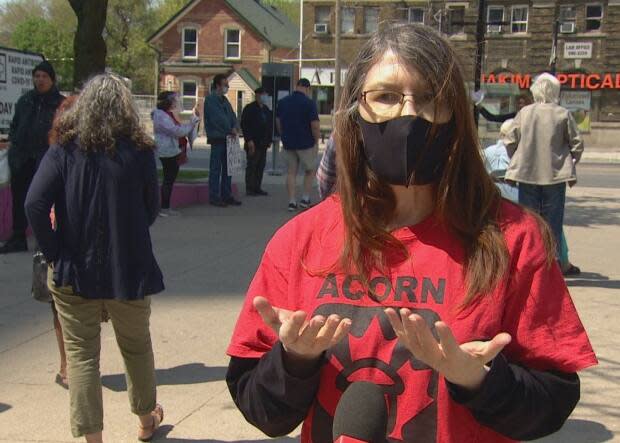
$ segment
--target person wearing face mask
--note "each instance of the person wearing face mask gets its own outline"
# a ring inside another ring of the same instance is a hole
[[[161,189],[161,205],[160,216],[164,217],[178,215],[178,212],[170,208],[170,203],[173,186],[178,174],[180,166],[186,161],[187,157],[186,151],[191,141],[192,135],[200,119],[196,107],[188,123],[181,124],[173,114],[178,108],[178,98],[176,93],[171,91],[165,91],[158,94],[157,109],[153,111],[152,115],[154,136],[157,153],[163,168],[163,181]]]
[[[548,229],[536,215],[503,198],[484,168],[461,67],[450,44],[432,28],[409,23],[383,27],[368,40],[350,66],[335,117],[334,141],[338,173],[337,192],[281,227],[269,242],[248,292],[227,351],[231,357],[226,378],[232,398],[247,420],[271,437],[288,434],[302,424],[301,442],[321,443],[332,440],[333,417],[340,398],[352,381],[372,382],[382,388],[389,415],[384,442],[503,443],[539,438],[559,430],[579,400],[578,371],[598,363],[556,262]]]
[[[13,231],[11,237],[0,249],[0,254],[27,251],[26,230],[28,225],[24,209],[24,202],[33,177],[43,156],[49,147],[48,136],[56,111],[64,99],[56,87],[56,74],[52,65],[47,61],[43,61],[32,70],[34,89],[23,95],[17,102],[13,119],[10,126],[9,135],[10,145],[8,155],[11,178],[12,208]]]
[[[232,196],[232,180],[228,174],[227,161],[226,137],[239,135],[239,131],[237,119],[230,103],[226,97],[229,87],[227,76],[219,74],[214,77],[212,93],[205,98],[204,113],[205,131],[207,135],[207,141],[211,146],[209,180],[209,203],[214,206],[223,207],[230,205],[238,206],[242,203]]]
[[[289,200],[288,211],[293,212],[298,209],[296,194],[296,177],[300,166],[304,170],[303,192],[299,205],[303,209],[311,206],[310,194],[314,175],[316,170],[316,159],[320,134],[320,123],[316,104],[309,98],[311,85],[308,79],[302,78],[297,83],[295,91],[290,95],[280,100],[278,104],[276,124],[278,131],[281,136],[287,160],[287,189]]]
[[[247,156],[247,163],[245,180],[246,182],[246,194],[249,196],[265,196],[269,194],[262,189],[262,182],[266,159],[266,154],[268,149],[272,142],[273,136],[273,121],[272,113],[268,107],[269,101],[269,97],[266,91],[262,86],[255,90],[255,101],[247,105],[243,110],[241,118],[241,124]]]

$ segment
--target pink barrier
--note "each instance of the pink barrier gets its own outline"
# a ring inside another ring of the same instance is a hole
[[[195,183],[175,183],[171,199],[171,207],[178,208],[208,203],[209,199],[208,184],[203,182]],[[12,208],[10,187],[7,186],[0,188],[0,241],[5,241],[10,237],[12,225]],[[237,195],[237,186],[233,184],[233,193]]]

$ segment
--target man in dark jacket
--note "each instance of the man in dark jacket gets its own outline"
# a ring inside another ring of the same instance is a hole
[[[27,221],[24,209],[25,198],[39,163],[49,146],[48,141],[48,134],[52,126],[54,114],[64,98],[56,87],[56,75],[53,67],[49,62],[43,61],[32,70],[34,89],[26,93],[18,100],[9,133],[10,146],[8,155],[11,179],[13,232],[11,237],[0,249],[0,254],[23,251],[27,251],[26,233]]]
[[[267,106],[269,98],[264,88],[260,87],[255,90],[255,101],[247,105],[243,110],[241,118],[241,125],[245,142],[245,148],[247,155],[247,163],[245,180],[246,182],[246,192],[248,196],[268,195],[268,193],[261,188],[266,159],[266,154],[268,149],[272,142],[273,134],[273,119],[271,111]]]

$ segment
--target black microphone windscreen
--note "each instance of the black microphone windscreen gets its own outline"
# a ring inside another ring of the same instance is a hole
[[[335,412],[333,426],[333,435],[334,441],[342,436],[352,437],[362,441],[373,442],[385,442],[387,426],[387,409],[384,395],[382,390],[378,385],[367,382],[354,382],[346,389],[339,402]]]

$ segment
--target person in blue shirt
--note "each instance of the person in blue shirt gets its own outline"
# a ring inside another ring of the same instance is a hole
[[[307,79],[303,78],[298,81],[294,93],[282,99],[278,103],[276,125],[281,137],[287,160],[287,188],[289,199],[288,210],[292,212],[297,210],[296,188],[296,177],[300,164],[304,169],[304,176],[303,193],[300,203],[301,208],[307,208],[311,205],[310,194],[316,169],[318,146],[318,141],[320,137],[320,125],[317,108],[314,102],[309,98],[311,85]]]
[[[226,136],[239,136],[239,127],[236,116],[229,101],[226,97],[229,87],[227,76],[218,73],[213,80],[213,92],[205,98],[204,109],[204,118],[207,141],[211,146],[209,181],[209,201],[211,205],[222,207],[230,205],[238,206],[242,204],[232,196],[232,180],[228,174]]]

